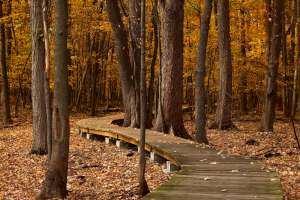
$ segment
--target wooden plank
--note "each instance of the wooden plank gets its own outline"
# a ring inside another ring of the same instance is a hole
[[[221,199],[240,200],[252,200],[256,199],[263,200],[276,200],[282,199],[282,194],[280,181],[276,173],[265,170],[259,162],[251,159],[238,156],[232,156],[214,149],[201,146],[195,142],[160,133],[155,131],[147,130],[146,137],[146,151],[153,152],[181,167],[181,170],[166,183],[142,199],[149,200],[163,200],[167,199],[176,200],[187,200],[202,199],[217,200]],[[110,123],[114,120],[122,118],[122,115],[118,114],[101,118],[94,118],[82,120],[77,123],[78,129],[82,132],[90,133],[123,141],[138,146],[139,142],[139,133],[138,129],[120,127]]]

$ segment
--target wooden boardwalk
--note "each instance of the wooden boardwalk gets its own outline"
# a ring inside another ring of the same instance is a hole
[[[275,172],[271,172],[263,169],[261,165],[254,160],[237,156],[231,156],[213,149],[205,147],[191,141],[153,131],[147,130],[146,135],[146,150],[159,155],[181,169],[166,183],[145,197],[144,200],[235,200],[279,200],[283,199],[280,181]],[[120,127],[111,123],[114,120],[123,118],[121,114],[106,116],[108,117],[85,119],[76,123],[80,133],[87,133],[89,137],[93,135],[97,135],[112,138],[132,144],[138,145],[139,133],[139,129]]]

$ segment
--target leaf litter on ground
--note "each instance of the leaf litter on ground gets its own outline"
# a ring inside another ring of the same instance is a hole
[[[130,152],[130,156],[128,156],[128,150],[118,148],[113,145],[108,145],[100,142],[87,140],[79,136],[75,127],[75,122],[86,116],[78,115],[70,117],[71,130],[68,180],[67,188],[69,192],[68,199],[85,200],[101,200],[132,200],[139,199],[138,192],[138,181],[137,177],[139,156],[137,152]],[[47,156],[39,156],[29,154],[31,146],[32,131],[31,124],[31,119],[14,119],[14,121],[18,121],[18,125],[0,130],[0,199],[28,200],[33,199],[38,193],[41,187],[47,167]],[[151,191],[169,179],[171,175],[163,173],[160,165],[147,160],[146,178]],[[30,112],[29,114],[23,116],[31,116]]]

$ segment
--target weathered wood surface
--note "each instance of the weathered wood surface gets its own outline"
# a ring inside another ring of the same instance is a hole
[[[282,199],[282,193],[280,181],[275,172],[271,172],[267,170],[263,169],[262,165],[256,161],[238,156],[231,156],[213,149],[203,146],[191,141],[164,134],[154,131],[147,130],[146,137],[146,151],[153,151],[181,168],[169,181],[142,199],[149,200],[216,200],[222,199],[235,200],[278,200]],[[78,129],[82,132],[109,137],[125,141],[138,146],[139,133],[139,129],[120,127],[111,123],[114,120],[122,118],[122,114],[116,114],[107,117],[86,119],[82,120],[77,123]]]

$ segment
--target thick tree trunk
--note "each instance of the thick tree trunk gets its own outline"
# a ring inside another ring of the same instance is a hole
[[[206,101],[205,78],[206,74],[206,54],[209,32],[211,15],[212,11],[212,0],[205,0],[203,16],[201,18],[201,24],[200,37],[198,51],[198,65],[196,69],[196,77],[195,100],[195,118],[196,128],[196,141],[200,143],[204,143],[208,144],[208,140],[206,134],[206,111],[205,107]]]
[[[266,86],[265,99],[264,110],[262,118],[262,125],[261,127],[262,131],[273,131],[273,125],[275,118],[276,99],[277,87],[277,78],[279,62],[281,46],[282,23],[282,18],[284,5],[284,1],[278,0],[274,0],[274,8],[272,17],[273,21],[272,28],[271,40],[269,56],[268,67],[266,75]]]
[[[128,126],[132,125],[135,120],[130,120],[135,116],[131,114],[136,112],[136,103],[135,99],[136,93],[135,94],[133,75],[132,71],[133,71],[130,61],[128,42],[128,35],[125,29],[120,12],[120,9],[118,5],[118,0],[106,0],[109,20],[111,24],[113,32],[116,51],[119,64],[120,77],[121,81],[122,91],[122,96],[125,116],[124,117],[124,121],[123,125]]]
[[[3,116],[3,123],[5,127],[11,123],[12,123],[10,109],[10,99],[9,84],[7,72],[6,51],[6,44],[5,31],[5,27],[3,23],[1,23],[0,26],[0,52],[0,64],[2,79],[2,96]],[[3,0],[1,0],[0,3],[0,18],[4,16],[3,13]]]
[[[33,138],[32,142],[31,153],[36,154],[42,155],[47,153],[47,120],[45,100],[44,80],[45,78],[45,47],[43,33],[43,1],[37,0],[32,0],[31,7],[31,17],[32,55],[32,106],[33,122],[32,126],[33,130]]]
[[[139,114],[140,106],[140,81],[141,59],[141,47],[140,43],[141,37],[141,0],[130,0],[129,2],[128,0],[129,13],[129,28],[130,32],[131,42],[132,60],[133,73],[134,87],[134,93],[135,98],[133,99],[132,106],[136,106],[135,107],[131,112],[131,127],[137,127],[139,126],[140,118],[140,112]]]
[[[162,90],[161,94],[160,107],[161,111],[158,116],[154,128],[159,131],[163,131],[167,133],[173,132],[174,135],[185,138],[190,138],[183,124],[183,114],[182,110],[183,98],[183,28],[184,8],[183,10],[184,0],[164,0],[160,2],[161,15],[162,49],[162,57],[161,90]]]
[[[68,92],[68,66],[67,36],[68,32],[67,30],[68,22],[68,0],[56,0],[56,37],[55,60],[55,82],[53,112],[53,138],[51,158],[41,192],[37,199],[56,198],[66,198],[67,194],[67,177],[68,165],[69,143],[70,131],[69,127]]]
[[[225,129],[232,128],[233,126],[231,117],[232,101],[232,64],[231,55],[230,34],[230,30],[229,7],[229,0],[218,0],[218,34],[219,56],[220,73],[219,92],[219,96],[216,117],[214,124],[211,126],[212,128]]]
[[[148,93],[147,104],[148,102],[147,111],[147,123],[146,127],[148,128],[152,128],[153,116],[154,94],[154,89],[155,71],[155,67],[157,60],[158,55],[159,35],[159,25],[158,6],[158,0],[155,0],[154,3],[152,11],[152,23],[153,27],[154,43],[154,47],[152,59],[150,69],[150,80],[149,84]]]
[[[147,111],[146,108],[147,103],[146,88],[146,69],[147,71],[145,60],[145,28],[146,30],[145,23],[145,12],[146,7],[145,4],[145,0],[141,0],[141,4],[139,5],[141,8],[141,21],[140,25],[141,33],[140,64],[141,62],[140,79],[140,92],[139,90],[140,98],[140,145],[139,143],[140,148],[139,169],[139,190],[140,196],[144,196],[148,193],[150,192],[145,178],[146,159],[145,156],[145,144],[146,122]]]

